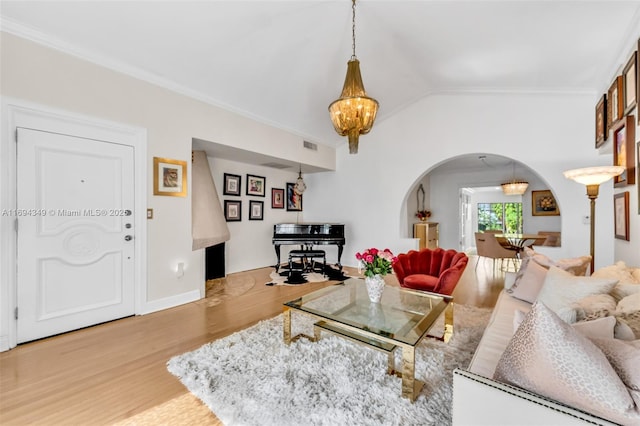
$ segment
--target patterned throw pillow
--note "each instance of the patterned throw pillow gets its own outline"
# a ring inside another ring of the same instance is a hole
[[[495,370],[494,379],[503,382],[520,387],[569,405],[622,424],[635,424],[640,421],[640,414],[627,388],[608,361],[602,351],[589,340],[559,318],[554,312],[538,301],[534,304],[504,351]]]
[[[591,295],[609,293],[617,282],[615,279],[602,279],[580,276],[575,276],[558,268],[552,266],[547,273],[544,284],[539,294],[537,300],[544,303],[549,309],[553,311],[565,321],[571,323],[576,322],[576,314],[575,303],[584,298]]]

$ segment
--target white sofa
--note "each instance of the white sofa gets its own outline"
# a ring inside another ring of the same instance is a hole
[[[495,368],[502,354],[514,333],[513,321],[516,310],[529,312],[531,304],[513,297],[503,290],[500,295],[488,325],[471,362],[466,370],[458,369],[454,371],[453,386],[453,425],[582,425],[587,424],[610,425],[616,424],[596,416],[560,403],[520,388],[492,380]]]

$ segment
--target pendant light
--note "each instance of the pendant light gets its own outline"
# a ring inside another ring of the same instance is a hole
[[[347,71],[341,96],[329,106],[330,117],[336,132],[342,136],[347,136],[349,141],[349,152],[353,154],[357,153],[359,135],[369,133],[374,123],[379,105],[377,100],[367,96],[363,85],[359,63],[355,53],[355,12],[356,0],[352,0],[352,55],[347,65]]]
[[[299,175],[294,186],[294,192],[299,195],[301,195],[306,189],[307,188],[305,183],[301,175],[301,166],[300,164]]]
[[[505,195],[523,195],[526,191],[528,187],[528,182],[515,179],[515,162],[516,161],[512,162],[513,168],[513,177],[511,181],[500,184]]]

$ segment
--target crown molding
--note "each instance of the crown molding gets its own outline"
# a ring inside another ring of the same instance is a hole
[[[271,127],[279,129],[308,140],[332,147],[336,146],[328,141],[319,141],[317,136],[304,133],[275,121],[269,120],[215,99],[202,93],[155,74],[114,59],[105,55],[98,54],[32,28],[19,23],[4,16],[0,16],[0,31],[5,32],[77,58],[165,89],[188,97],[236,114]]]

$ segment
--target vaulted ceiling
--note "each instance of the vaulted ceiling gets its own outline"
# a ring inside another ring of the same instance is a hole
[[[351,0],[241,1],[1,1],[2,30],[39,41],[109,67],[145,79],[292,132],[314,142],[335,145],[346,142],[335,134],[328,117],[327,105],[339,96],[351,51]],[[636,33],[640,22],[640,1],[591,0],[553,1],[416,0],[412,1],[358,0],[356,11],[356,53],[361,62],[362,76],[369,95],[380,101],[379,122],[429,94],[455,92],[574,92],[598,94],[619,65],[614,62],[622,55],[623,43]]]

